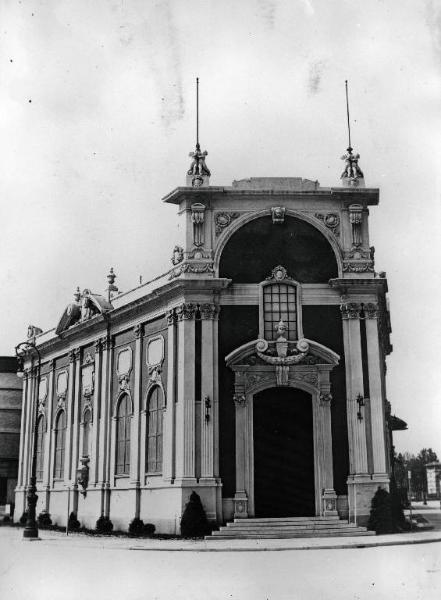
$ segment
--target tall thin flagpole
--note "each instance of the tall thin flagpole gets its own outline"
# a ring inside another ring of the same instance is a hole
[[[348,92],[348,82],[346,79],[345,82],[346,99],[347,117],[348,130],[349,144],[349,149],[351,146],[351,140],[350,121],[349,109]]]
[[[196,145],[199,146],[199,79],[197,76],[196,81]]]

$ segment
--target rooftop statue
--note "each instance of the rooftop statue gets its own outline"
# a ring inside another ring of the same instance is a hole
[[[200,149],[200,144],[197,142],[195,151],[188,154],[193,159],[187,174],[191,176],[197,176],[195,175],[204,176],[202,175],[209,176],[212,174],[205,163],[205,158],[208,154],[207,150],[203,152]]]
[[[358,161],[360,157],[359,153],[355,154],[351,153],[353,149],[349,146],[346,153],[340,158],[345,161],[345,166],[344,170],[341,175],[341,179],[347,178],[348,179],[356,179],[364,177],[363,173],[358,165]]]

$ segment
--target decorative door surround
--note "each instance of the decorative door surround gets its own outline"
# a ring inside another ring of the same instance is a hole
[[[236,490],[234,500],[234,518],[245,518],[254,515],[254,480],[253,407],[254,394],[271,387],[286,387],[299,388],[311,394],[313,413],[313,430],[315,501],[316,514],[326,516],[337,515],[336,504],[337,498],[333,485],[333,465],[332,452],[330,372],[339,361],[339,356],[331,350],[311,340],[303,339],[296,342],[288,342],[288,352],[276,350],[277,342],[270,342],[260,339],[247,343],[231,353],[225,358],[227,365],[235,372],[236,442]]]

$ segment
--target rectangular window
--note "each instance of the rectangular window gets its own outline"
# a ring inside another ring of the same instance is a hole
[[[286,336],[288,340],[292,341],[297,340],[297,304],[296,290],[295,286],[288,283],[276,283],[263,286],[264,336],[264,338],[269,341],[276,340],[278,336],[276,330],[278,323],[282,320],[288,328]]]

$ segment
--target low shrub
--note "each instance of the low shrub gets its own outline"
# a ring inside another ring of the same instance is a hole
[[[203,506],[202,505],[199,495],[193,491],[188,502],[185,507],[181,522],[181,535],[186,538],[193,537],[202,537],[209,533],[210,529]]]
[[[24,511],[21,517],[20,516],[19,522],[21,525],[25,525],[28,518],[28,512],[26,511]]]
[[[111,533],[113,529],[113,524],[109,517],[103,515],[97,520],[96,525],[96,531],[99,533]]]

